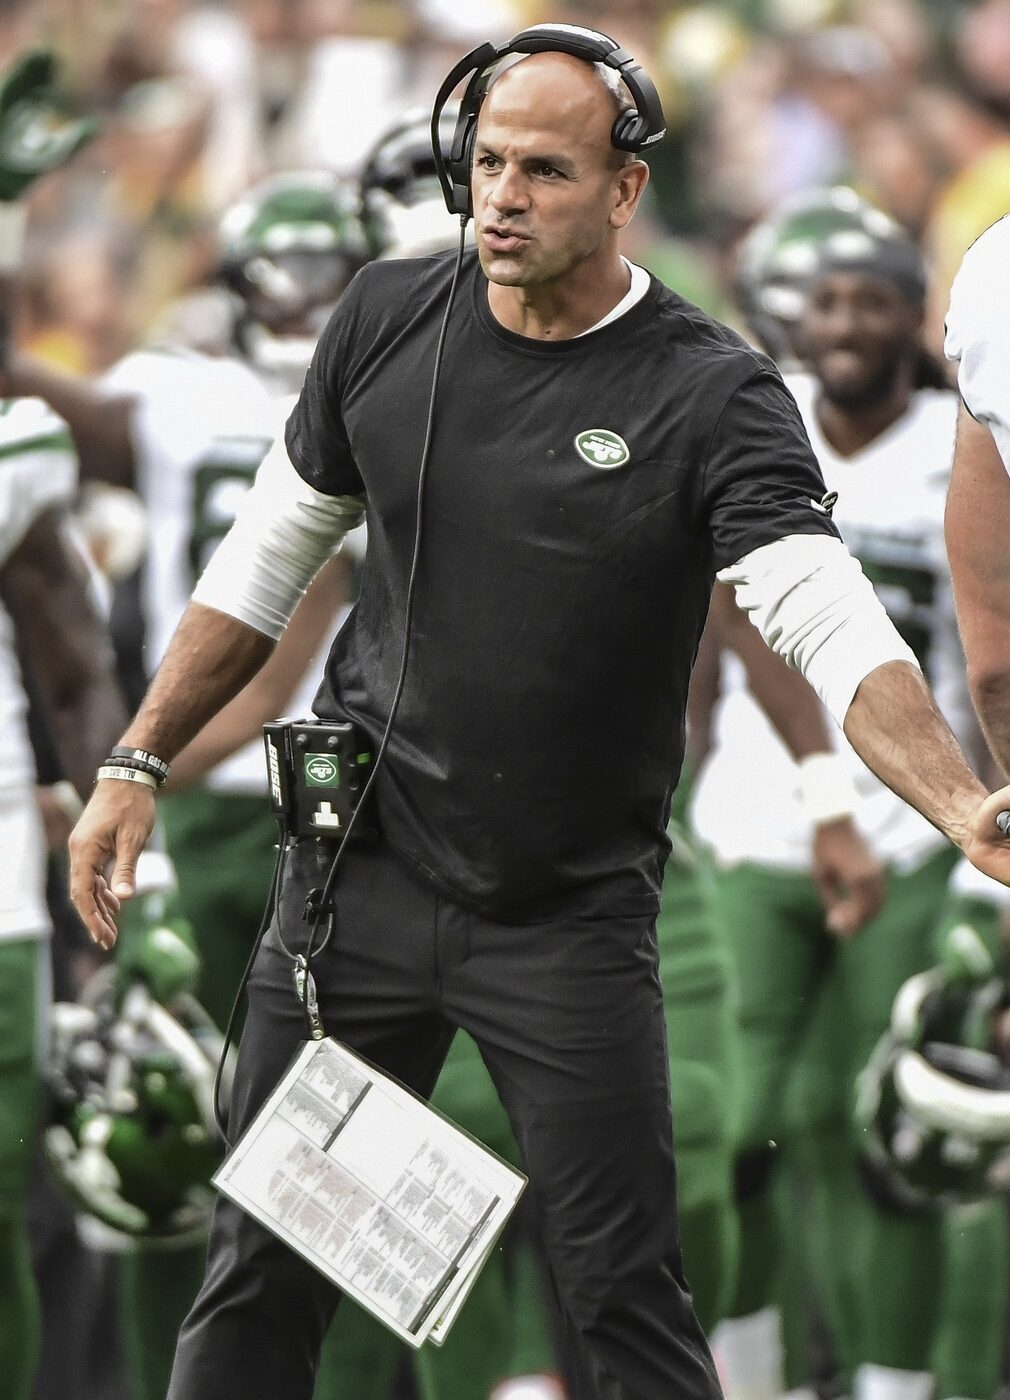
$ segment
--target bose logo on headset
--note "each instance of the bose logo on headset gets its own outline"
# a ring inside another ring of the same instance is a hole
[[[448,210],[466,222],[473,214],[470,186],[472,158],[480,109],[497,64],[509,54],[525,55],[541,52],[563,52],[592,63],[601,63],[617,72],[632,96],[635,106],[619,113],[610,132],[614,148],[636,153],[661,140],[667,131],[659,94],[650,78],[628,51],[607,35],[580,26],[563,24],[538,24],[522,31],[501,47],[485,42],[466,55],[448,74],[435,99],[431,122],[432,149],[438,176]],[[469,81],[460,102],[460,110],[447,157],[443,152],[439,138],[439,122],[448,100],[459,83],[469,75]]]

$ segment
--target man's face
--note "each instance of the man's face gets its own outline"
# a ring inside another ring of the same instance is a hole
[[[619,156],[609,141],[616,108],[600,78],[590,66],[561,55],[545,54],[523,60],[497,80],[487,96],[479,118],[472,181],[477,247],[483,271],[490,281],[508,287],[532,287],[562,278],[598,250],[610,231],[628,220],[623,213]]]
[[[865,272],[835,271],[822,274],[810,289],[806,306],[798,328],[798,342],[827,399],[851,411],[872,408],[890,395],[901,373],[917,353],[920,318],[919,311],[890,280]]]

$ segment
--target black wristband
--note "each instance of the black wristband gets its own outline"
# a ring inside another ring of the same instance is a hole
[[[157,779],[160,785],[167,779],[169,769],[168,763],[147,751],[123,746],[115,746],[111,751],[110,760],[115,763],[123,763],[149,773]]]

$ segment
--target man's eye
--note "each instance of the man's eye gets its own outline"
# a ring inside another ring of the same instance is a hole
[[[494,168],[498,163],[497,158],[489,154],[485,154],[478,157],[476,162],[479,167],[486,170]]]
[[[545,164],[538,167],[536,171],[537,175],[550,178],[560,174],[554,167]]]

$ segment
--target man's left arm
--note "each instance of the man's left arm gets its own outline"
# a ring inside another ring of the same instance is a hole
[[[936,704],[912,653],[898,635],[859,566],[839,540],[820,535],[793,535],[760,547],[720,573],[721,580],[735,585],[739,602],[772,648],[805,676],[842,727],[853,748],[877,776],[957,845],[980,870],[1005,884],[1010,884],[1010,844],[995,825],[998,812],[1010,809],[1010,786],[990,795],[971,768]]]
[[[988,427],[975,420],[962,404],[945,518],[945,532],[960,632],[967,659],[968,679],[972,697],[992,752],[1005,773],[1010,773],[1010,478]]]
[[[348,599],[348,565],[340,554],[325,563],[296,607],[288,626],[260,671],[200,731],[173,760],[167,790],[177,790],[201,780],[216,765],[224,761],[245,744],[261,738],[263,723],[289,713],[289,703],[313,665],[322,674],[322,661],[331,640],[342,606]]]
[[[83,799],[90,793],[95,770],[108,754],[124,724],[125,714],[115,681],[113,653],[107,630],[93,602],[87,569],[75,545],[68,538],[61,510],[51,508],[38,516],[0,572],[0,590],[14,625],[19,647],[28,658],[63,770]]]

